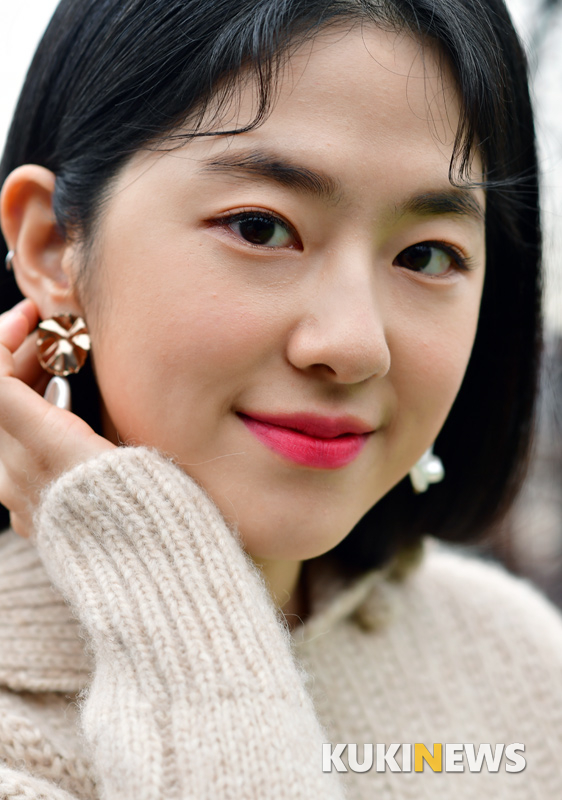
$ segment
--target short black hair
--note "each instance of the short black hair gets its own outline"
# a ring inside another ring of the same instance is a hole
[[[10,129],[0,169],[1,182],[21,163],[38,163],[56,173],[54,211],[62,234],[79,237],[86,246],[95,234],[96,221],[112,181],[134,152],[181,135],[182,139],[209,134],[208,117],[211,101],[226,101],[248,69],[257,76],[258,106],[252,125],[260,125],[274,102],[278,71],[294,47],[329,25],[371,23],[390,30],[403,30],[437,45],[456,77],[463,108],[449,175],[452,182],[468,180],[472,153],[478,150],[485,168],[487,270],[477,334],[466,377],[434,448],[446,465],[446,480],[423,495],[414,495],[407,478],[381,499],[332,553],[353,572],[385,563],[398,549],[413,544],[425,533],[460,542],[477,536],[507,510],[522,481],[530,448],[541,348],[540,232],[537,157],[526,60],[503,0],[62,0],[46,31],[29,70]],[[97,393],[92,372],[87,368],[74,381],[75,410],[99,430]],[[0,286],[2,308],[9,308],[20,296],[11,275],[5,275]]]

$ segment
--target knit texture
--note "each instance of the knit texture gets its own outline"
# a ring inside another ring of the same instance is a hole
[[[380,798],[386,799],[537,800],[562,796],[562,619],[533,588],[492,566],[429,546],[420,566],[404,575],[393,568],[371,572],[349,585],[320,561],[310,573],[313,615],[290,635],[269,597],[262,578],[204,492],[174,464],[145,448],[118,448],[74,469],[49,486],[38,513],[35,542],[24,541],[11,532],[0,537],[0,763],[0,797],[54,800],[202,800]],[[434,773],[426,767],[423,773],[322,773],[322,742],[359,743],[376,743],[524,743],[527,768],[523,773]]]

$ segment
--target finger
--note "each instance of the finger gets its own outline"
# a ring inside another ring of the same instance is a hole
[[[39,312],[37,307],[33,301],[29,298],[25,298],[25,299],[16,304],[13,308],[1,314],[0,315],[0,323],[5,319],[15,312],[23,314],[27,318],[29,326],[29,331],[34,330],[38,323],[39,317]]]
[[[28,321],[29,327],[29,331],[33,331],[37,326],[40,319],[39,311],[35,303],[30,298],[26,298],[19,304],[19,311],[25,315]]]
[[[29,457],[28,451],[18,442],[0,429],[0,452],[2,456],[0,463],[0,502],[13,513],[27,511],[29,502],[36,502],[37,495],[45,482],[40,475],[37,467]]]
[[[38,315],[37,310],[33,302],[26,299],[7,312],[0,316],[0,345],[11,354],[20,347],[28,334],[36,326],[38,319]],[[13,363],[5,351],[0,353],[2,374],[12,374],[13,367]]]
[[[23,343],[14,354],[14,359],[15,365],[14,372],[14,376],[31,386],[37,391],[40,391],[40,386],[43,385],[43,390],[50,377],[42,368],[38,360],[37,353],[37,335],[34,333],[26,337]]]
[[[2,351],[0,355],[4,372],[8,368],[13,369],[13,360],[10,355],[20,347],[28,334],[29,330],[27,317],[14,309],[7,316],[0,321],[0,344]]]
[[[56,469],[65,468],[105,449],[113,449],[115,446],[95,433],[83,420],[70,412],[53,406],[24,383],[12,377],[0,377],[0,427],[24,447],[35,453],[38,458],[52,462],[59,460],[66,463],[56,464]]]
[[[20,513],[10,513],[10,524],[15,533],[24,538],[29,538],[32,532],[32,520],[30,514]]]
[[[22,381],[10,376],[0,377],[0,427],[8,434],[19,441],[25,446],[32,447],[45,421],[46,416],[51,414],[53,407]]]

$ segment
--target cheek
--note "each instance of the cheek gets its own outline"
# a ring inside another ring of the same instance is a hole
[[[429,398],[433,403],[441,398],[444,404],[450,404],[457,393],[463,379],[469,359],[473,341],[473,335],[457,337],[452,336],[450,331],[444,332],[437,331],[433,336],[427,335],[419,342],[416,357],[410,359],[409,369],[410,377],[408,382],[411,388],[411,392]]]
[[[424,434],[425,441],[420,448],[425,449],[436,437],[446,418],[463,381],[473,345],[478,317],[479,294],[472,301],[458,308],[452,308],[438,320],[405,330],[397,340],[393,349],[395,371],[393,377],[393,384],[397,397],[397,425],[400,421],[415,441],[415,437],[411,432],[414,427]]]
[[[108,301],[93,334],[93,344],[99,353],[114,352],[114,359],[129,372],[145,373],[149,369],[163,378],[171,379],[187,365],[193,368],[202,379],[216,380],[218,370],[229,374],[255,359],[262,343],[266,348],[277,324],[266,298],[262,296],[218,255],[210,249],[201,248],[196,237],[169,235],[174,244],[156,260],[156,252],[139,231],[137,237],[131,237],[125,253],[118,236],[108,236],[106,244],[106,274],[96,288]]]
[[[193,274],[188,290],[170,275],[161,276],[160,287],[141,280],[119,282],[111,288],[111,302],[92,330],[92,347],[98,383],[109,416],[122,437],[130,441],[149,441],[156,446],[169,446],[169,431],[186,434],[188,424],[212,438],[207,422],[211,414],[222,414],[263,365],[278,352],[280,339],[279,323],[256,298],[252,299],[238,287],[226,282],[207,281]]]

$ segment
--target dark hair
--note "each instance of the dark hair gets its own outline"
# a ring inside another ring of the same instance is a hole
[[[387,29],[411,31],[422,40],[436,42],[455,73],[464,104],[451,166],[451,181],[462,181],[469,175],[471,156],[476,146],[485,165],[487,197],[487,271],[477,336],[463,385],[435,446],[446,467],[447,479],[424,495],[414,495],[407,479],[398,485],[370,511],[333,553],[349,569],[360,570],[385,562],[397,549],[413,543],[425,532],[449,540],[466,540],[484,530],[508,508],[521,482],[529,452],[541,345],[540,320],[540,244],[537,163],[525,57],[502,0],[62,0],[37,50],[19,100],[0,168],[0,180],[22,163],[39,163],[56,173],[54,209],[60,230],[88,245],[95,232],[96,219],[112,181],[129,157],[141,148],[175,138],[181,123],[190,125],[190,135],[210,135],[206,124],[211,100],[227,100],[244,70],[253,70],[258,80],[258,110],[252,125],[262,122],[274,101],[278,69],[293,47],[329,24],[372,22]],[[96,426],[97,396],[92,372],[82,372],[73,386],[77,412]],[[2,306],[10,307],[19,296],[12,278],[6,275],[2,288]]]

